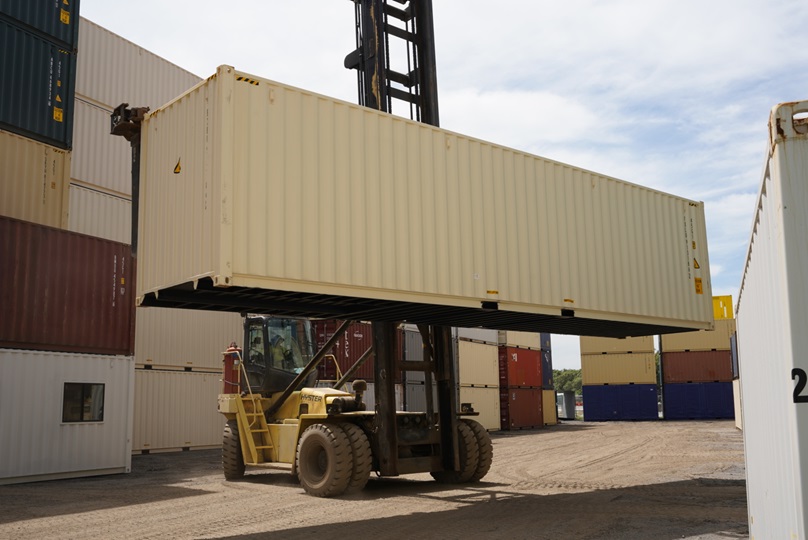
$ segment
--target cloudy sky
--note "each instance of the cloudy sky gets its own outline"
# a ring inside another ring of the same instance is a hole
[[[808,13],[806,0],[613,0],[572,0],[565,2],[538,0],[433,0],[441,127],[696,200],[705,201],[713,293],[737,295],[766,148],[768,113],[776,103],[808,99],[808,40],[804,28]],[[193,0],[153,1],[81,0],[81,15],[202,77],[212,75],[219,64],[345,100],[356,101],[356,78],[342,66],[344,57],[355,45],[353,3],[348,0]],[[555,367],[579,367],[577,338],[553,336]]]

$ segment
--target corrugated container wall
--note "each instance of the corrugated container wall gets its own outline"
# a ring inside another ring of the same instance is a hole
[[[221,445],[225,418],[217,411],[217,397],[221,390],[220,374],[214,374],[145,370],[137,369],[135,373],[135,392],[133,446],[133,451],[176,450],[184,448],[214,447]]]
[[[608,338],[590,337],[582,336],[580,339],[580,353],[583,355],[587,354],[640,353],[653,353],[655,350],[654,340],[653,336],[633,337],[619,339],[617,338]]]
[[[504,388],[511,387],[521,387],[542,388],[542,368],[541,351],[504,346],[499,348],[499,385]]]
[[[541,349],[541,334],[537,332],[502,331],[498,331],[498,341],[499,345],[504,346],[524,348],[537,349]]]
[[[4,19],[0,19],[0,77],[0,128],[61,148],[68,149],[72,146],[72,133],[76,68],[76,55],[57,43],[43,38]]]
[[[544,421],[544,425],[554,425],[558,424],[558,410],[557,406],[556,393],[553,389],[542,391],[542,406]]]
[[[480,328],[457,328],[457,337],[460,339],[495,344],[495,345],[499,343],[499,333],[497,330],[493,330]]]
[[[546,390],[553,390],[554,388],[553,372],[552,355],[552,351],[548,349],[542,349],[541,353],[542,369],[541,367],[542,379],[542,388]]]
[[[686,332],[682,333],[661,335],[661,348],[662,352],[719,350],[730,350],[730,336],[736,331],[736,323],[735,319],[720,319],[715,321],[715,330],[709,331]]]
[[[581,373],[583,385],[598,385],[607,384],[620,385],[633,383],[638,384],[655,384],[657,380],[655,353],[637,353],[635,354],[590,354],[581,356]]]
[[[736,312],[741,389],[744,409],[743,430],[745,444],[750,538],[805,538],[808,534],[808,398],[804,387],[808,377],[808,333],[805,328],[808,317],[808,251],[805,246],[808,216],[808,122],[795,115],[808,113],[808,101],[778,105],[772,110],[769,126],[769,147],[758,198]]]
[[[35,32],[40,33],[45,37],[59,42],[66,48],[71,51],[76,48],[79,22],[79,0],[61,1],[3,0],[0,4],[0,18],[9,18],[28,27]]]
[[[501,429],[500,410],[500,391],[498,387],[478,387],[460,386],[459,391],[459,404],[471,403],[475,412],[480,415],[467,417],[478,422],[488,431],[495,431]]]
[[[131,197],[131,146],[123,137],[110,135],[110,117],[111,111],[78,95],[75,102],[75,115],[73,141],[73,154],[70,174],[72,178],[97,187],[119,196]],[[101,77],[100,72],[95,75]]]
[[[131,243],[131,233],[132,225],[131,221],[132,203],[127,199],[115,196],[76,184],[70,184],[69,189],[69,211],[67,228],[71,231],[126,244]]]
[[[222,368],[222,354],[233,341],[242,346],[244,332],[242,319],[240,314],[164,308],[137,308],[136,313],[136,325],[135,358],[137,366],[150,366],[160,368],[221,372]]]
[[[132,281],[134,270],[129,246],[92,237],[11,219],[0,216],[0,306],[0,347],[106,354],[131,355],[133,350],[134,304]]]
[[[2,349],[0,353],[0,408],[5,436],[0,438],[0,484],[128,472],[131,466],[131,441],[134,376],[132,357],[90,355]],[[63,422],[65,383],[89,383],[103,386],[103,421]]]
[[[743,430],[743,406],[742,401],[740,380],[737,379],[732,381],[734,414],[736,428]]]
[[[367,391],[363,396],[363,400],[366,406],[365,410],[372,411],[375,409],[376,398],[375,397],[375,383],[369,382],[367,384]],[[394,384],[394,391],[396,411],[400,411],[404,410],[404,401],[405,393],[403,384]]]
[[[79,37],[78,76],[76,84],[76,93],[110,110],[124,102],[133,107],[147,106],[153,110],[166,103],[201,81],[199,77],[136,45],[82,17]]]
[[[730,351],[692,351],[690,352],[678,352],[662,353],[661,357],[663,378],[664,383],[711,382],[728,382],[732,380],[732,371]]]
[[[53,227],[62,227],[67,218],[68,192],[70,165],[70,153],[54,147],[4,131],[0,131],[0,215]]]
[[[360,358],[373,344],[372,326],[368,323],[357,322],[351,324],[343,335],[329,352],[334,355],[337,365],[330,359],[323,360],[319,367],[320,378],[326,380],[335,380],[353,366]],[[332,320],[312,321],[312,328],[314,332],[315,345],[317,349],[323,347],[339,326],[341,321]],[[375,380],[375,373],[374,360],[371,355],[354,373],[350,380],[361,379],[371,382]],[[403,355],[403,335],[398,331],[398,347],[399,355],[396,361],[400,362]],[[395,382],[402,382],[401,370],[396,369],[394,375]]]
[[[734,404],[732,382],[724,382],[668,384],[663,384],[663,394],[664,416],[666,420],[709,419],[734,419]]]
[[[461,386],[471,386],[498,387],[500,383],[499,372],[499,351],[497,346],[484,343],[477,343],[458,339],[457,349],[459,369],[458,376],[458,381]]]
[[[633,325],[667,325],[686,328],[710,328],[713,320],[703,204],[653,190],[253,76],[222,65],[217,74],[160,110],[150,113],[144,123],[138,286],[139,296],[207,277],[212,284],[440,305],[481,310],[481,302],[497,302],[500,322],[505,311],[550,316],[548,322],[567,329],[574,325],[615,332]],[[576,317],[560,319],[561,310],[574,310]],[[182,173],[173,173],[180,157]],[[278,235],[279,229],[299,233]],[[612,219],[619,207],[620,220]]]
[[[529,388],[500,388],[500,423],[503,430],[544,427],[544,418],[542,408],[543,397],[541,389]]]
[[[657,388],[656,384],[635,384],[631,385],[586,385],[582,386],[584,418],[585,421],[619,421],[642,420],[658,420]]]

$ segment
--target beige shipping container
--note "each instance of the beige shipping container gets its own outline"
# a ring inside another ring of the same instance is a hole
[[[76,93],[110,109],[127,102],[133,107],[147,106],[154,109],[166,103],[199,82],[199,77],[82,17],[80,24],[77,64]]]
[[[71,178],[96,186],[103,190],[119,196],[131,197],[131,146],[124,138],[110,135],[110,117],[112,109],[94,102],[82,96],[76,96],[74,109],[73,152],[71,167]]]
[[[135,369],[133,451],[174,451],[186,448],[201,448],[221,446],[225,418],[217,411],[217,398],[222,389],[221,374],[192,373]]]
[[[736,327],[736,323],[735,319],[720,319],[715,321],[715,329],[711,331],[700,331],[663,335],[661,339],[661,350],[664,352],[691,351],[730,350],[730,337],[735,331]]]
[[[556,390],[542,390],[542,408],[544,419],[544,425],[558,425],[558,411],[556,394]]]
[[[246,74],[222,65],[216,74],[166,106],[149,114],[143,124],[138,295],[145,304],[208,306],[208,301],[224,302],[223,287],[235,294],[251,291],[256,305],[277,310],[294,298],[296,308],[317,315],[338,296],[342,311],[364,313],[372,305],[378,317],[454,325],[485,326],[517,330],[540,328],[592,335],[615,335],[712,327],[712,302],[703,204]]]
[[[654,336],[620,338],[608,338],[590,337],[582,336],[580,339],[580,354],[627,353],[652,353],[655,351]]]
[[[188,369],[203,371],[220,372],[222,368],[222,354],[233,340],[242,347],[243,333],[243,324],[241,315],[234,313],[163,308],[137,308],[136,312],[135,357],[137,367],[150,366],[171,369]]]
[[[582,384],[587,385],[602,385],[607,384],[611,385],[636,384],[655,384],[657,380],[657,373],[654,353],[637,353],[633,354],[594,354],[581,355],[581,366]]]
[[[741,391],[740,379],[736,379],[732,381],[733,390],[734,410],[735,425],[738,430],[743,430],[743,411]]]
[[[525,348],[539,350],[541,349],[541,344],[540,333],[536,332],[504,331],[499,331],[498,341],[500,345],[511,347]]]
[[[0,215],[53,227],[63,228],[67,217],[68,189],[71,153],[45,144],[0,130]]]
[[[480,414],[477,416],[466,417],[478,421],[487,431],[496,431],[501,429],[500,410],[500,397],[498,388],[472,387],[461,385],[459,391],[459,403],[471,403],[475,412]]]
[[[131,205],[131,200],[115,196],[76,184],[71,183],[69,187],[69,201],[68,230],[127,244],[131,243]]]
[[[459,385],[478,386],[499,387],[499,348],[495,345],[459,340],[458,342]]]

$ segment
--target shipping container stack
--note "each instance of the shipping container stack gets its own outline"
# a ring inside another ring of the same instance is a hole
[[[6,434],[0,441],[0,484],[126,472],[131,468],[131,450],[134,299],[132,259],[128,246],[62,230],[66,220],[67,184],[70,174],[78,21],[78,1],[69,3],[8,0],[0,3],[0,165],[0,296],[4,302],[0,315],[0,422]]]
[[[498,331],[500,395],[500,422],[503,430],[511,430],[543,427],[545,423],[543,411],[543,388],[544,384],[542,358],[542,334],[524,332]]]
[[[493,330],[457,328],[456,357],[458,367],[459,405],[469,404],[477,414],[473,419],[479,422],[489,431],[499,430],[501,426],[500,413],[500,386],[499,363],[498,332]]]
[[[547,333],[540,333],[540,344],[542,367],[542,408],[545,425],[554,425],[558,424],[558,412],[556,391],[554,386],[552,357],[551,334]]]
[[[614,338],[580,337],[580,343],[584,421],[652,420],[658,420],[657,374],[654,341],[653,335],[644,337]]]
[[[662,391],[664,417],[668,420],[709,419],[731,419],[735,417],[735,406],[733,396],[733,370],[730,339],[736,329],[731,306],[731,297],[714,297],[715,330],[661,335],[661,367],[663,384]]]

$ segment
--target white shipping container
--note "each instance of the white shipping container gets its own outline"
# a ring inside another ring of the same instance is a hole
[[[134,363],[131,357],[94,355],[5,349],[0,349],[0,419],[3,435],[0,439],[0,484],[14,483],[129,472],[131,468],[133,394],[134,390]],[[81,415],[88,414],[87,421],[63,421],[67,402],[68,420],[73,410],[65,397],[66,383],[96,385],[86,398],[75,403]],[[103,400],[99,400],[98,385],[103,385]],[[88,421],[100,413],[102,420]]]
[[[808,321],[808,254],[805,241],[808,224],[808,122],[799,116],[808,113],[808,101],[778,105],[772,109],[769,125],[769,146],[759,193],[736,312],[741,394],[743,401],[743,431],[745,446],[750,539],[806,538],[808,530],[808,393],[805,388],[808,381],[808,333],[805,326]]]
[[[62,228],[67,216],[68,190],[71,154],[66,151],[4,131],[0,131],[0,215],[53,227]]]
[[[712,328],[712,304],[703,204],[277,83],[221,66],[216,74],[174,101],[147,116],[143,128],[138,296],[147,303],[193,301],[202,307],[222,291],[208,292],[214,286],[261,292],[260,304],[272,308],[291,299],[316,313],[331,297],[362,299],[340,304],[366,310],[369,304],[403,319],[460,323],[459,319],[518,330],[538,325],[583,333],[653,331],[674,328]]]
[[[124,138],[110,135],[110,116],[112,108],[97,104],[88,98],[79,95],[75,97],[73,139],[73,157],[71,165],[71,178],[90,184],[117,195],[131,197],[131,186],[132,182],[131,171],[132,161],[131,146]],[[96,77],[101,78],[100,72],[96,72]]]
[[[69,187],[69,199],[68,230],[127,244],[131,243],[131,231],[132,227],[131,218],[132,206],[130,200],[99,191],[80,185],[71,183]]]
[[[459,368],[458,379],[459,385],[465,385],[499,387],[499,349],[496,345],[458,340],[458,362]]]
[[[427,407],[426,396],[426,385],[422,382],[409,382],[404,385],[405,395],[405,410],[413,412],[425,412]],[[433,381],[432,387],[433,399],[433,408],[437,411],[438,407],[437,386]]]
[[[375,408],[375,383],[367,383],[367,389],[363,396],[363,401],[366,405],[366,411],[373,411]],[[396,384],[394,391],[395,395],[396,411],[404,411],[404,396],[405,392],[402,384]]]
[[[619,338],[608,338],[590,337],[582,336],[580,339],[580,354],[625,353],[646,353],[655,351],[654,336]]]
[[[457,335],[459,339],[482,342],[497,345],[499,342],[499,332],[495,330],[480,328],[457,328]]]
[[[137,308],[136,313],[135,342],[135,356],[137,367],[150,366],[175,369],[186,368],[215,372],[222,371],[222,354],[233,340],[243,348],[243,320],[239,314],[208,311],[161,308]]]
[[[222,389],[221,374],[135,369],[135,394],[133,444],[133,451],[169,451],[187,448],[200,448],[221,446],[225,419],[217,410],[218,396]]]
[[[75,92],[94,101],[110,110],[122,103],[128,103],[133,107],[147,106],[154,109],[166,103],[199,82],[199,77],[82,17],[79,35]]]
[[[734,415],[736,428],[743,430],[743,407],[741,391],[740,379],[736,379],[732,381],[733,388],[734,410]]]
[[[459,391],[459,403],[471,403],[475,412],[479,414],[478,416],[472,416],[464,417],[478,421],[487,431],[496,431],[501,429],[500,408],[500,399],[499,388],[488,388],[470,387],[461,385]]]

